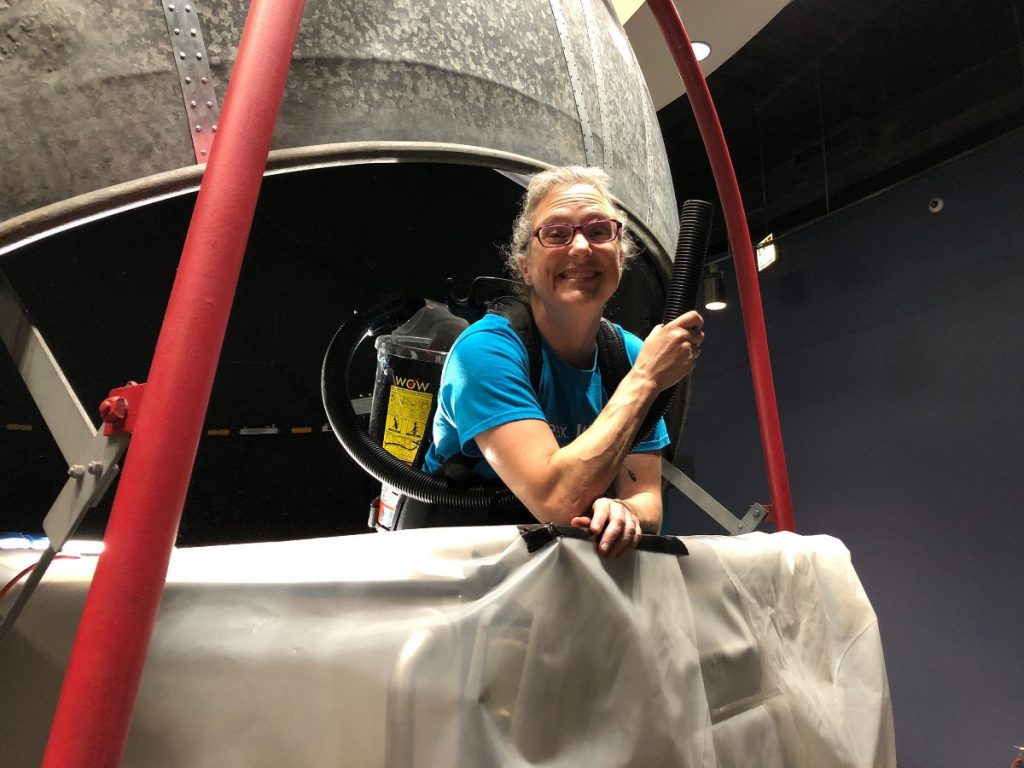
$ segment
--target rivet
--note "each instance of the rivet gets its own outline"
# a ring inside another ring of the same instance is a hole
[[[207,79],[206,77],[202,77],[201,79],[201,83],[205,85],[206,83],[207,85]]]
[[[213,102],[211,101],[207,101],[206,103],[206,107],[212,109],[213,107]]]
[[[180,59],[184,60],[186,58],[186,54],[184,51],[180,51],[179,54]]]
[[[85,467],[78,464],[69,466],[67,472],[67,476],[75,478],[81,478],[85,473]]]
[[[198,134],[199,133],[202,131],[202,126],[197,124],[196,126],[195,124],[195,130]]]
[[[190,76],[186,76],[185,78],[185,82],[186,84],[190,84],[192,82],[192,78]]]
[[[185,11],[187,12],[191,12],[191,7],[190,5],[186,5],[185,7]]]
[[[212,127],[212,131],[215,132],[217,131],[218,127],[217,125],[213,125]]]
[[[173,12],[175,9],[175,5],[173,4],[169,4],[168,6],[168,10]]]
[[[195,56],[197,60],[201,60],[203,57],[201,52],[197,52],[195,55]]]
[[[201,149],[201,155],[204,156],[207,154],[207,150],[205,149]]]
[[[196,108],[197,104],[197,103],[195,100],[191,100],[190,103],[191,108]]]
[[[197,31],[195,28],[191,28],[193,29],[190,29],[190,34],[192,37],[196,37],[197,35]]]
[[[176,28],[173,30],[173,34],[178,35],[180,35],[180,30],[179,28]]]

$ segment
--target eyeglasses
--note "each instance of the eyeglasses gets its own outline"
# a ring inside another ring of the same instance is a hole
[[[602,244],[618,239],[623,223],[614,219],[595,219],[580,225],[560,224],[552,224],[541,226],[534,230],[533,234],[544,247],[552,248],[565,246],[572,242],[577,232],[581,232],[590,244]]]

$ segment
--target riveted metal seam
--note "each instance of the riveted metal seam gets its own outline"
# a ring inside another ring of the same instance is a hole
[[[597,24],[590,0],[579,0],[584,16],[592,63],[595,72],[598,108],[602,145],[602,153],[601,164],[605,171],[613,176],[613,154],[607,150],[610,145],[609,126],[607,120],[607,95],[602,64],[597,43]]]
[[[563,52],[570,81],[571,91],[580,121],[586,161],[588,165],[594,165],[596,160],[591,126],[579,77],[579,72],[575,55],[573,51],[566,24],[559,0],[549,0]]]
[[[649,226],[653,223],[654,213],[654,201],[653,180],[654,176],[653,159],[653,144],[652,129],[649,110],[644,106],[642,109],[645,139],[646,166],[647,172],[646,177],[647,199],[647,215],[646,222]]]
[[[163,10],[182,95],[185,116],[197,163],[205,163],[211,150],[219,116],[219,107],[197,9],[192,2],[169,2],[162,0],[161,5]]]

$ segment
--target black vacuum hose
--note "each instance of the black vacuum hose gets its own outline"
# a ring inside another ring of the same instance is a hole
[[[344,448],[363,469],[379,481],[391,485],[407,496],[461,512],[490,513],[504,513],[523,508],[521,502],[509,490],[483,486],[471,487],[458,486],[445,479],[408,466],[383,449],[363,428],[353,408],[347,391],[348,371],[356,348],[363,339],[389,331],[406,321],[424,304],[423,300],[407,301],[393,299],[356,314],[338,329],[329,345],[323,362],[321,388],[326,414],[333,430]]]
[[[680,213],[680,223],[675,256],[662,321],[666,323],[695,308],[698,295],[704,260],[709,240],[713,207],[710,203],[700,200],[688,200],[683,203]],[[635,445],[644,439],[668,410],[679,388],[677,384],[660,393],[649,410],[638,431]]]
[[[368,310],[358,312],[337,330],[328,347],[322,366],[322,396],[329,423],[344,448],[361,467],[378,481],[389,484],[405,495],[455,511],[486,514],[510,512],[524,507],[510,490],[484,486],[465,487],[406,465],[382,448],[363,428],[353,408],[347,391],[348,371],[355,350],[364,338],[377,336],[405,322],[424,304],[423,300],[389,299]],[[663,320],[667,322],[695,307],[709,236],[712,206],[705,201],[689,200],[682,205],[677,246]],[[635,443],[639,443],[652,429],[667,410],[677,389],[677,384],[659,394],[641,425]]]

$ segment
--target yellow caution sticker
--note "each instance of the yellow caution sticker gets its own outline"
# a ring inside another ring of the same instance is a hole
[[[421,391],[424,387],[415,379],[401,379],[399,383],[391,385],[384,432],[383,447],[395,457],[408,464],[413,462],[426,429],[433,399],[431,394]]]

